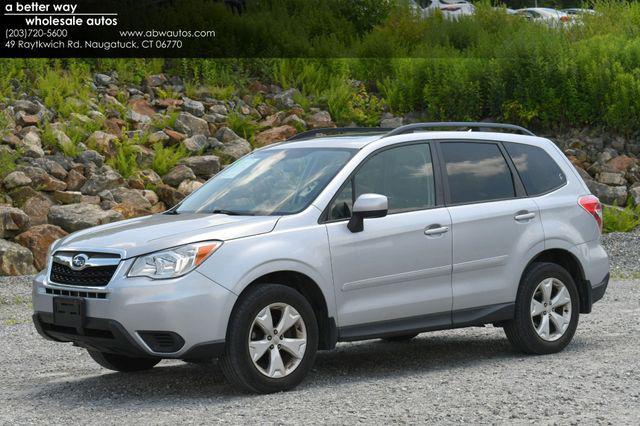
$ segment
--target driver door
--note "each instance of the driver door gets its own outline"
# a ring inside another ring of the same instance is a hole
[[[420,330],[448,327],[451,321],[452,289],[451,285],[452,243],[450,232],[451,219],[446,208],[436,204],[436,190],[429,143],[415,143],[384,149],[367,158],[339,192],[330,206],[326,226],[329,239],[341,339],[372,336],[410,329]],[[354,200],[363,193],[375,193],[387,196],[389,204],[388,216],[381,218],[365,219],[363,232],[352,233],[348,230],[347,223]],[[424,232],[435,227],[445,231],[437,233]]]

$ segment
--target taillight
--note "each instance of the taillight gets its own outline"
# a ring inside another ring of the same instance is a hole
[[[563,22],[567,22],[569,21],[569,17],[567,16],[563,16],[559,19]]]
[[[600,231],[602,231],[603,223],[603,217],[602,206],[599,200],[596,196],[592,195],[587,195],[579,198],[578,203],[583,209],[593,216],[597,223]]]

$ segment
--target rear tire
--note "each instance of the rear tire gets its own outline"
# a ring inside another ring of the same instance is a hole
[[[527,354],[546,354],[557,353],[566,347],[571,340],[576,330],[579,316],[579,297],[577,288],[571,275],[562,267],[553,263],[534,263],[525,271],[520,284],[516,301],[514,318],[506,322],[503,327],[506,335],[511,344],[517,349]]]
[[[224,354],[220,358],[221,369],[230,383],[241,390],[256,393],[271,393],[292,389],[302,381],[314,363],[318,345],[318,326],[314,312],[309,302],[298,291],[286,286],[275,284],[259,284],[247,292],[238,302],[231,315]]]
[[[103,367],[110,370],[121,372],[133,372],[147,370],[152,368],[160,362],[160,358],[136,358],[96,351],[88,350],[89,354],[93,360]]]
[[[383,341],[388,342],[406,342],[411,340],[416,337],[419,333],[411,333],[409,334],[399,335],[387,337],[382,338]]]

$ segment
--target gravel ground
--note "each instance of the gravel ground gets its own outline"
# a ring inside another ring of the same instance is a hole
[[[426,333],[407,343],[384,343],[377,340],[339,345],[335,351],[319,353],[314,370],[300,387],[288,393],[260,396],[239,394],[226,383],[217,365],[195,366],[176,361],[164,361],[150,372],[124,375],[103,370],[91,360],[84,350],[47,341],[39,337],[30,322],[30,286],[28,277],[0,279],[0,357],[3,367],[0,373],[0,423],[92,423],[109,424],[190,422],[195,423],[351,423],[550,423],[570,424],[585,423],[640,424],[640,279],[613,280],[603,300],[596,305],[593,314],[582,316],[574,341],[561,353],[542,357],[521,355],[511,349],[501,329],[490,327]],[[638,273],[638,242],[630,237],[609,250],[621,275]],[[628,257],[615,255],[626,247]],[[621,268],[628,264],[630,273]]]

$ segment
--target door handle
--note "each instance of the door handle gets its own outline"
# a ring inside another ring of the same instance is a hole
[[[445,233],[449,231],[449,227],[445,226],[436,225],[432,225],[425,228],[424,233],[425,235],[430,236],[439,235]]]
[[[514,220],[519,221],[524,221],[533,219],[536,215],[536,214],[532,212],[528,212],[524,211],[525,212],[519,212],[514,216]]]

